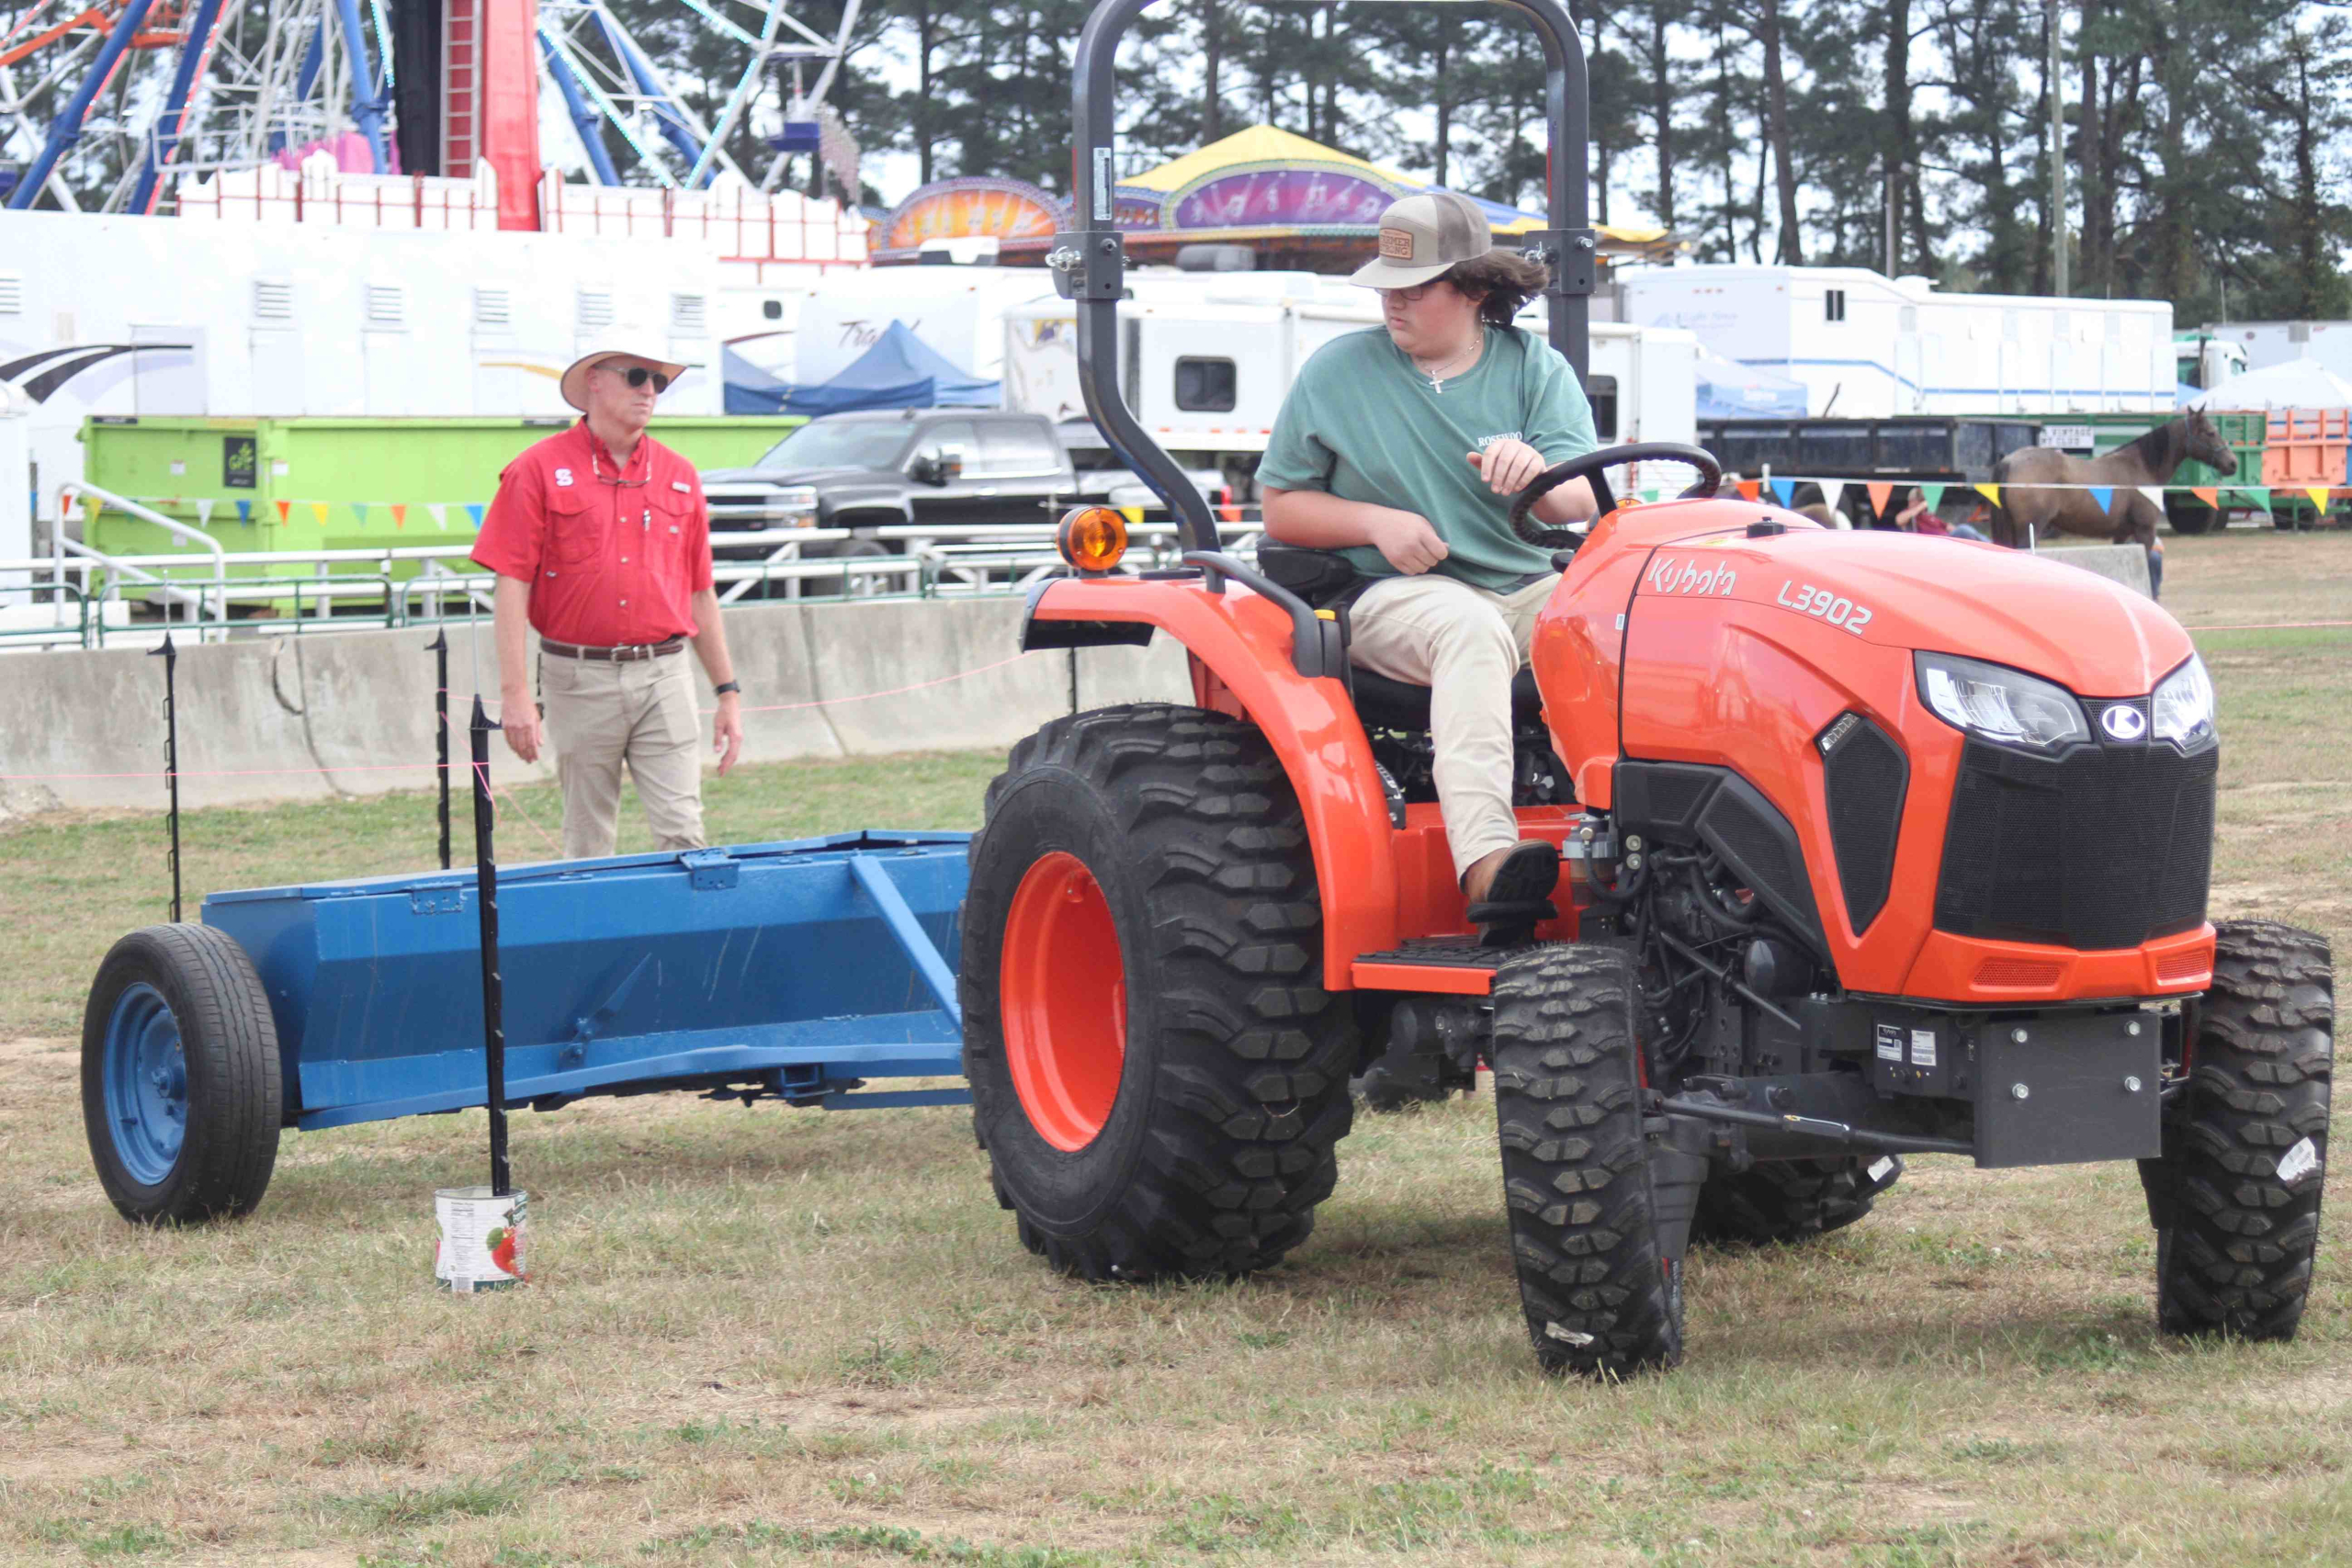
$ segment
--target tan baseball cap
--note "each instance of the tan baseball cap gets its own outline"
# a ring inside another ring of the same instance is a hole
[[[690,367],[646,353],[633,344],[616,340],[600,343],[577,359],[562,373],[559,388],[563,400],[575,409],[586,412],[586,372],[608,359],[624,357],[641,360],[658,372],[673,386]]]
[[[1350,283],[1374,288],[1408,288],[1436,279],[1453,265],[1484,256],[1493,246],[1492,229],[1484,209],[1469,197],[1446,190],[1430,190],[1398,199],[1384,211],[1379,223],[1378,257],[1351,275]]]

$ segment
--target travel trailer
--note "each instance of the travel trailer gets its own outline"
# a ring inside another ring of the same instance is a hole
[[[1863,268],[1705,265],[1623,269],[1618,276],[1619,318],[1637,325],[1686,328],[1716,355],[1798,379],[1809,389],[1809,416],[1852,419],[1913,414],[2044,414],[2171,411],[2177,402],[2171,308],[2168,302],[1952,293],[1915,276],[1891,279]]]

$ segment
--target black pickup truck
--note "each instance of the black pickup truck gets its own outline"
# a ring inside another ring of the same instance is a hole
[[[1078,468],[1054,424],[1041,415],[986,409],[946,408],[848,413],[821,417],[794,430],[753,465],[702,473],[718,559],[761,559],[774,553],[774,545],[728,546],[729,532],[804,528],[853,530],[850,539],[808,541],[801,558],[877,557],[902,553],[901,540],[878,536],[881,528],[910,525],[946,529],[1050,523],[1058,508],[1085,499],[1159,509],[1158,499],[1125,468]],[[1212,472],[1191,476],[1214,504],[1227,502],[1221,477]]]

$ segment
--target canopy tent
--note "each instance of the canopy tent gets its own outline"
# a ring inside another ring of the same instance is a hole
[[[1808,410],[1808,388],[1802,382],[1762,367],[1745,365],[1702,350],[1696,363],[1697,419],[1704,420],[1804,417]]]
[[[2183,406],[2215,412],[2281,409],[2352,409],[2352,383],[2332,373],[2315,360],[2296,359],[2235,377],[2195,397]]]
[[[903,322],[895,319],[869,349],[827,382],[807,386],[787,385],[763,374],[731,352],[728,355],[727,408],[730,413],[785,413],[814,416],[866,410],[958,406],[995,406],[1000,400],[1001,382],[971,378],[914,334]],[[739,370],[751,372],[739,380]]]

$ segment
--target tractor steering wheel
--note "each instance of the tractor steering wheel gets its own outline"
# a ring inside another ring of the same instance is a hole
[[[1659,442],[1602,446],[1552,467],[1515,496],[1508,516],[1514,533],[1525,542],[1545,548],[1576,547],[1586,536],[1566,529],[1547,529],[1535,525],[1529,515],[1534,503],[1558,486],[1579,477],[1591,476],[1600,515],[1612,509],[1613,499],[1599,475],[1601,468],[1635,461],[1668,460],[1682,463],[1699,470],[1702,479],[1683,492],[1684,497],[1713,495],[1722,479],[1722,465],[1713,454],[1693,446]]]

